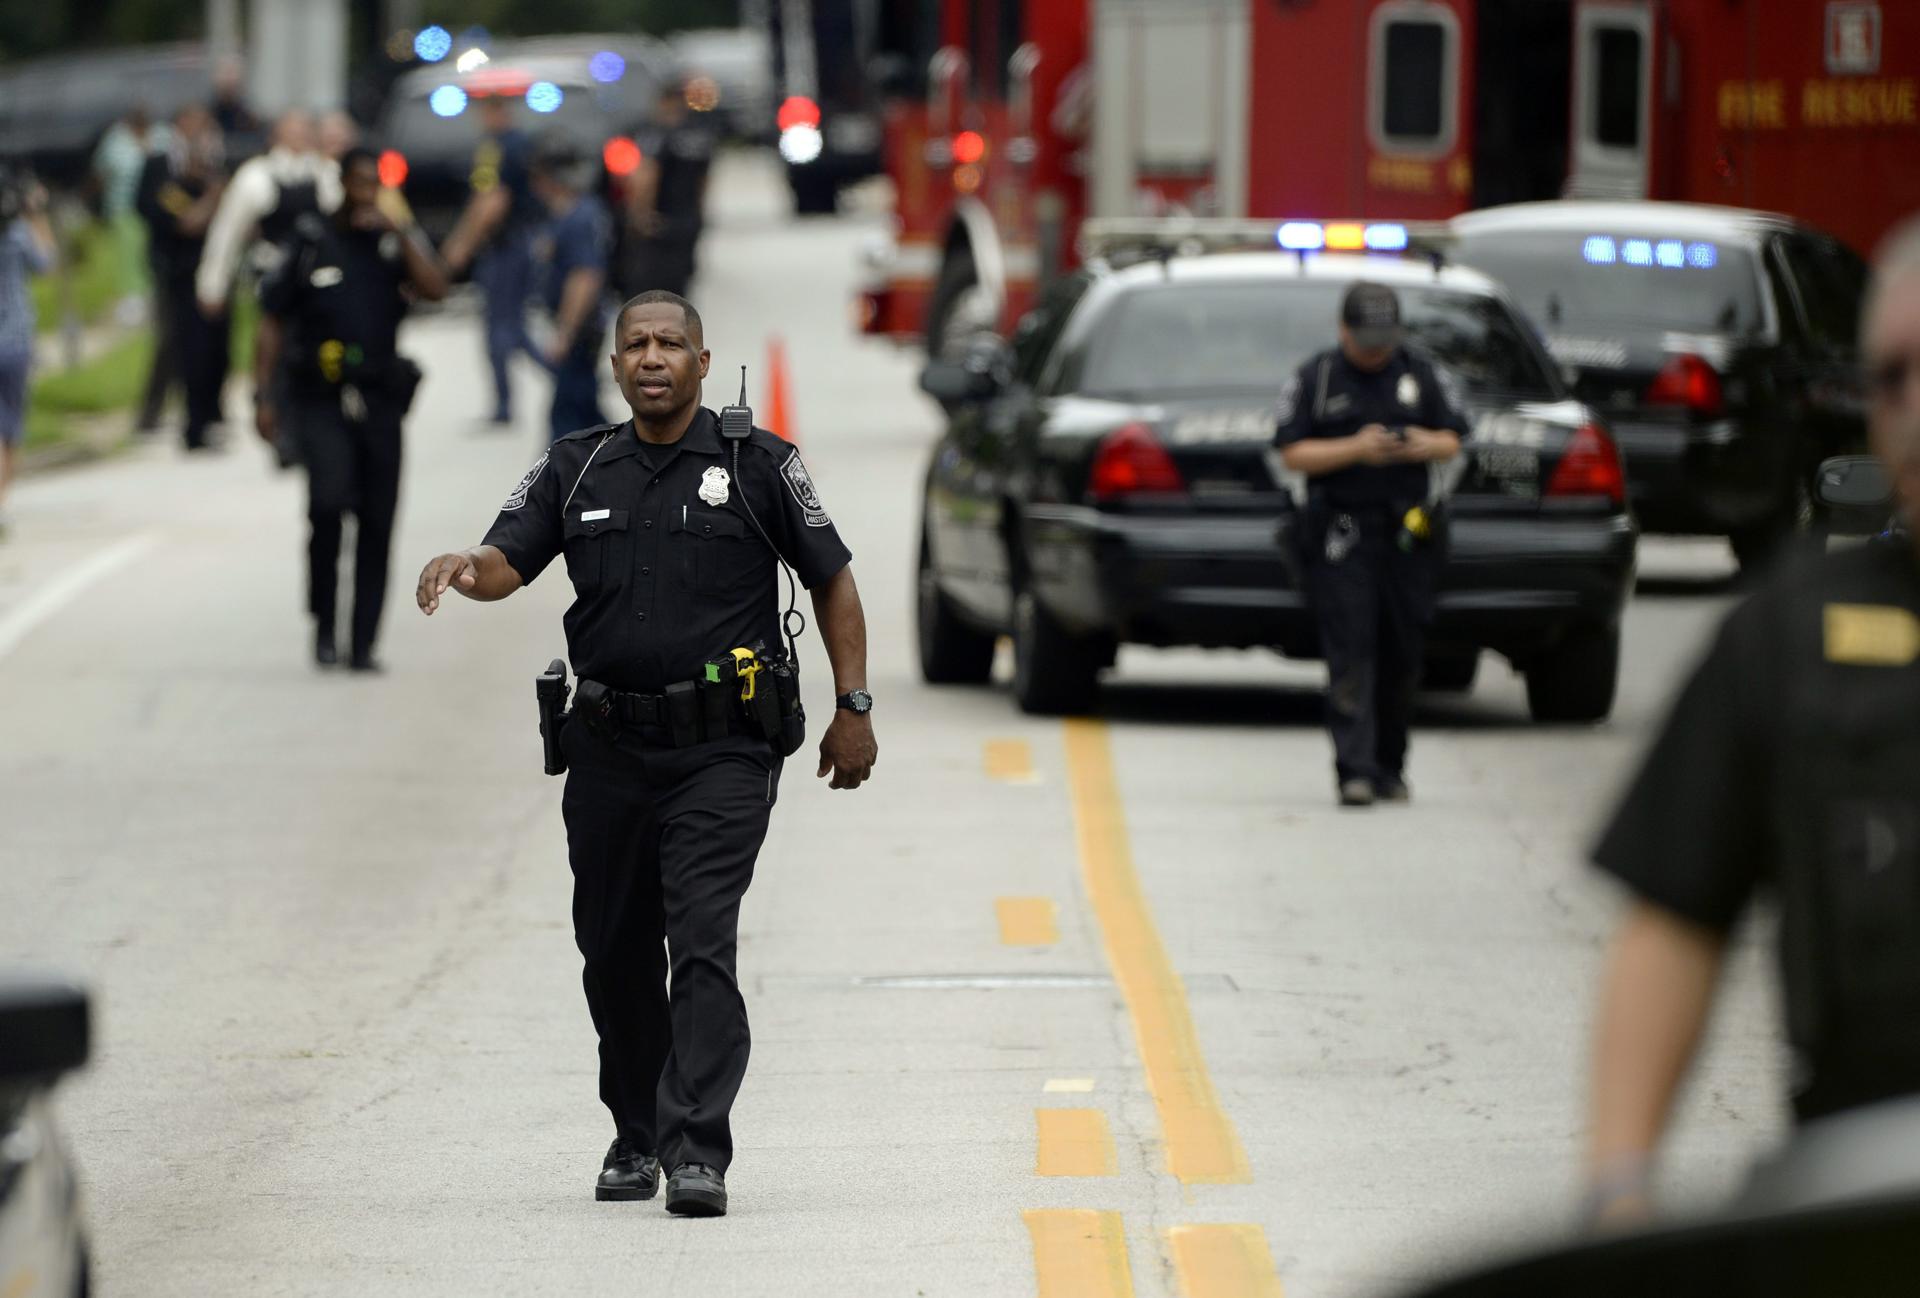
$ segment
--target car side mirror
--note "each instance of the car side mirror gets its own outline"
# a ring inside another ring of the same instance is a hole
[[[90,1014],[88,993],[76,985],[55,979],[31,978],[0,981],[0,1085],[46,1085],[86,1064],[90,1049]]]
[[[995,366],[975,364],[971,356],[967,362],[932,360],[922,370],[919,382],[922,390],[943,404],[952,405],[983,402],[998,394],[1004,386]]]
[[[1871,456],[1854,455],[1830,458],[1821,464],[1816,478],[1816,494],[1821,503],[1836,509],[1884,511],[1891,508],[1894,496],[1892,477],[1882,462]]]

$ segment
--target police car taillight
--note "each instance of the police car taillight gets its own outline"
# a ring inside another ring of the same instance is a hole
[[[1719,375],[1706,360],[1694,354],[1680,354],[1669,359],[1643,394],[1644,403],[1651,406],[1678,406],[1697,414],[1710,417],[1719,414],[1723,407],[1723,395]]]
[[[1107,435],[1095,451],[1088,482],[1088,493],[1095,500],[1108,500],[1145,495],[1173,495],[1186,493],[1186,483],[1174,461],[1147,425],[1133,422]]]
[[[1599,425],[1589,424],[1576,429],[1545,488],[1545,495],[1551,497],[1603,497],[1616,506],[1624,505],[1626,497],[1626,485],[1621,458],[1613,441]]]

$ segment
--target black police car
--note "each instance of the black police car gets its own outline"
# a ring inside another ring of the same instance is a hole
[[[85,992],[68,983],[41,978],[0,978],[0,1294],[85,1295],[89,1290],[88,1254],[75,1175],[56,1130],[48,1095],[60,1078],[83,1065],[89,1050],[88,1004]]]
[[[1539,720],[1597,720],[1610,712],[1618,669],[1620,620],[1635,567],[1638,529],[1626,506],[1621,462],[1605,429],[1567,391],[1546,353],[1492,281],[1477,272],[1379,256],[1227,252],[1161,258],[1115,270],[1099,262],[1055,284],[1006,345],[990,339],[964,363],[934,360],[922,386],[949,406],[950,421],[926,475],[918,574],[918,636],[923,676],[932,683],[987,680],[997,634],[1014,638],[1016,701],[1029,712],[1085,711],[1120,643],[1276,648],[1290,656],[1318,656],[1314,624],[1284,565],[1275,527],[1287,504],[1285,474],[1271,448],[1279,389],[1306,356],[1333,343],[1339,298],[1355,278],[1377,279],[1398,290],[1412,339],[1461,380],[1476,424],[1452,506],[1452,538],[1429,648],[1428,686],[1470,689],[1481,649],[1495,649],[1526,673],[1531,713]]]
[[[455,57],[405,73],[395,84],[380,123],[382,180],[400,186],[424,231],[438,243],[451,232],[472,195],[474,157],[484,135],[477,100],[498,96],[512,103],[515,125],[537,139],[559,135],[578,148],[583,157],[617,161],[632,142],[623,135],[629,122],[650,109],[672,69],[668,50],[652,38],[564,37],[507,42],[490,48],[487,59],[461,70]]]
[[[1744,567],[1765,558],[1783,536],[1821,521],[1812,483],[1821,459],[1864,447],[1864,394],[1860,386],[1857,329],[1868,271],[1839,241],[1784,217],[1729,208],[1649,202],[1615,203],[1559,201],[1493,207],[1454,219],[1452,257],[1496,277],[1545,334],[1548,350],[1570,371],[1575,394],[1603,414],[1625,458],[1633,507],[1648,532],[1727,535]]]

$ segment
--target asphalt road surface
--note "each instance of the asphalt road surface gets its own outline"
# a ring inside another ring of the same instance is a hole
[[[1432,701],[1415,739],[1413,808],[1336,812],[1314,669],[1255,654],[1126,652],[1096,723],[1026,719],[998,687],[930,690],[916,679],[909,602],[920,476],[937,421],[907,352],[852,336],[847,302],[873,215],[794,223],[770,168],[738,159],[722,169],[698,293],[715,359],[708,404],[726,404],[745,362],[762,401],[768,343],[783,339],[793,369],[796,435],[850,547],[870,615],[880,766],[866,789],[830,793],[806,754],[792,761],[742,924],[741,969],[755,1036],[726,1220],[688,1221],[590,1195],[611,1127],[595,1097],[595,1051],[571,939],[559,783],[541,776],[530,679],[562,646],[565,577],[554,574],[502,605],[453,604],[429,622],[410,607],[413,576],[432,553],[475,542],[540,447],[547,385],[528,367],[515,431],[490,431],[479,325],[470,303],[413,321],[404,342],[430,374],[412,419],[381,679],[316,672],[304,613],[302,486],[246,435],[200,460],[167,443],[19,486],[0,565],[0,962],[70,971],[97,992],[97,1059],[60,1097],[85,1187],[102,1293],[147,1295],[693,1293],[719,1295],[1380,1295],[1567,1224],[1576,1199],[1585,1051],[1601,943],[1619,900],[1582,862],[1593,827],[1730,595],[1723,546],[1653,543],[1628,625],[1622,701],[1606,727],[1531,726],[1518,677],[1491,660],[1471,697]],[[1728,1193],[1782,1127],[1770,970],[1756,937],[1744,943],[1663,1179],[1681,1205]],[[832,707],[824,654],[813,636],[803,644],[815,739]]]

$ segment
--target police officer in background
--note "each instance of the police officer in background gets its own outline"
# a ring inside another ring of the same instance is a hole
[[[659,92],[651,119],[635,135],[642,156],[626,194],[627,258],[624,281],[636,291],[660,289],[686,295],[696,269],[697,244],[703,229],[704,196],[716,142],[713,130],[691,119],[685,84],[672,79]]]
[[[345,513],[356,517],[354,594],[349,665],[358,672],[378,671],[374,648],[382,610],[400,477],[402,422],[421,372],[397,351],[397,332],[413,298],[440,300],[448,290],[447,275],[417,227],[399,227],[383,208],[376,155],[355,147],[342,160],[344,203],[330,219],[310,213],[299,219],[280,263],[263,284],[255,354],[256,428],[271,443],[291,428],[303,446],[309,481],[309,595],[315,623],[314,660],[323,667],[336,663],[337,574]],[[284,390],[272,382],[284,362]]]
[[[1598,1218],[1626,1219],[1646,1213],[1651,1159],[1705,1023],[1732,927],[1761,886],[1777,896],[1787,1031],[1796,1059],[1791,1105],[1801,1122],[1920,1092],[1920,549],[1920,221],[1911,221],[1884,244],[1867,298],[1862,331],[1872,450],[1889,469],[1906,530],[1865,546],[1800,556],[1726,619],[1596,849],[1597,864],[1629,887],[1633,898],[1614,939],[1603,983],[1590,1102],[1590,1211]]]
[[[220,396],[229,365],[229,341],[224,319],[210,320],[199,310],[194,282],[208,228],[219,204],[225,183],[222,136],[209,111],[197,104],[187,104],[175,113],[173,137],[165,148],[148,156],[138,187],[135,206],[148,227],[148,252],[158,310],[155,353],[139,427],[146,432],[155,427],[168,390],[176,381],[184,388],[186,401],[185,447],[190,451],[207,449],[209,426],[221,420]]]
[[[532,238],[544,215],[532,184],[532,142],[514,123],[511,97],[495,94],[479,101],[485,136],[474,152],[471,174],[472,198],[441,250],[448,267],[456,275],[472,264],[473,276],[485,295],[485,345],[494,380],[493,424],[508,425],[512,421],[511,362],[515,354],[531,347],[524,322],[533,266]]]
[[[838,789],[859,787],[877,759],[866,686],[865,622],[846,551],[795,449],[758,428],[745,443],[723,440],[719,419],[699,403],[709,363],[699,313],[679,296],[652,291],[630,299],[616,318],[612,367],[633,417],[561,437],[514,489],[480,547],[437,557],[421,573],[416,600],[431,615],[449,589],[482,602],[506,598],[563,555],[576,596],[563,621],[580,691],[560,740],[570,767],[562,801],[575,884],[573,918],[589,1009],[600,1040],[600,1092],[617,1128],[596,1187],[597,1199],[651,1199],[662,1165],[669,1170],[666,1209],[680,1215],[723,1215],[732,1142],[728,1115],[745,1073],[750,1033],[735,971],[738,917],[775,800],[783,761],[770,741],[744,724],[734,684],[700,705],[706,728],[681,730],[671,703],[703,679],[704,665],[737,648],[779,644],[776,557],[790,564],[810,591],[839,697],[821,745],[818,773]]]
[[[602,302],[613,234],[605,205],[588,191],[589,163],[563,136],[545,140],[536,154],[533,170],[534,189],[552,218],[541,237],[542,298],[551,315],[552,333],[542,359],[554,376],[554,389],[550,414],[551,439],[603,422],[599,399],[600,351],[606,328]]]
[[[1384,285],[1359,281],[1349,288],[1342,302],[1338,346],[1308,359],[1288,382],[1281,397],[1276,441],[1287,469],[1307,478],[1306,500],[1298,515],[1294,538],[1329,674],[1328,715],[1335,751],[1338,797],[1342,806],[1365,807],[1377,799],[1405,802],[1410,796],[1404,773],[1413,700],[1423,667],[1425,628],[1431,616],[1434,580],[1443,543],[1438,466],[1458,458],[1468,421],[1448,380],[1429,360],[1405,347],[1397,296]]]

